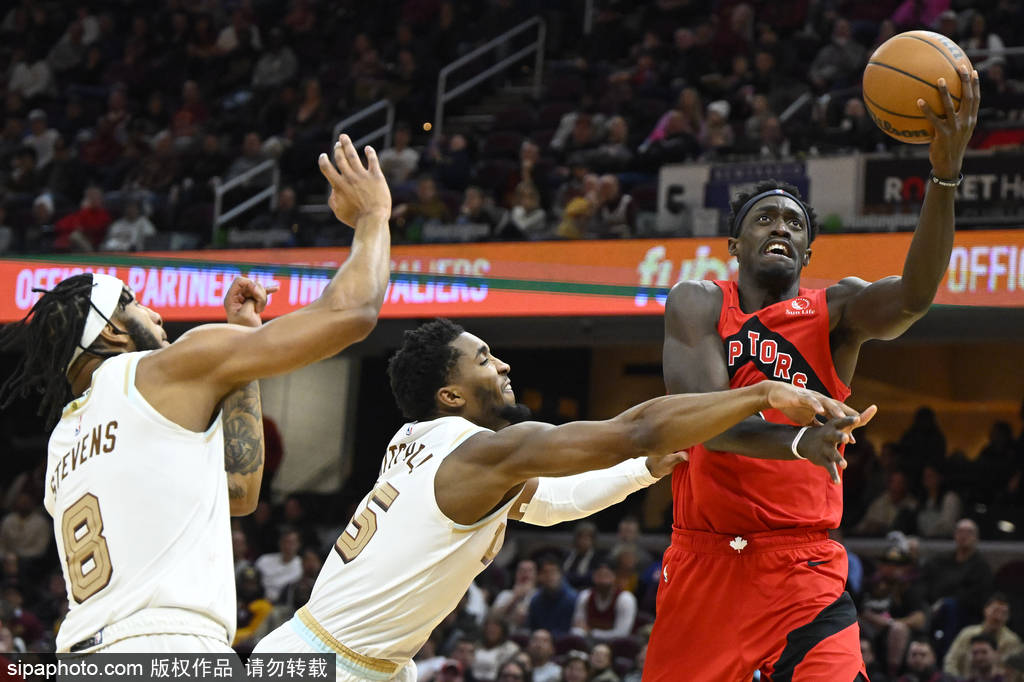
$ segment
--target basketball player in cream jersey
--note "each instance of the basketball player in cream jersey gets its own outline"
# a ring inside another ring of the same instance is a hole
[[[260,486],[248,453],[239,454],[240,469],[226,476],[224,444],[259,424],[234,424],[239,431],[226,434],[222,411],[224,399],[257,379],[287,372],[329,357],[366,336],[375,325],[389,278],[389,231],[390,195],[372,148],[365,148],[369,167],[364,167],[348,136],[342,135],[334,148],[334,164],[323,154],[318,164],[333,188],[329,202],[337,218],[356,229],[350,255],[316,302],[257,328],[205,324],[168,345],[159,315],[138,303],[120,280],[106,275],[82,274],[64,280],[42,296],[22,322],[2,330],[0,346],[20,345],[25,352],[14,374],[0,388],[0,406],[17,396],[41,394],[40,411],[54,427],[49,446],[46,505],[52,516],[71,606],[57,636],[58,652],[228,652],[235,632],[236,607],[229,519],[229,493],[251,507]],[[262,295],[251,281],[240,298],[261,299]],[[259,405],[246,406],[255,422]]]
[[[860,415],[841,403],[804,389],[769,381],[744,389],[697,396],[682,395],[652,399],[607,421],[576,422],[557,427],[536,422],[522,422],[526,409],[516,404],[508,375],[510,367],[495,357],[483,341],[447,320],[434,320],[408,333],[389,367],[393,394],[409,422],[400,428],[385,452],[378,480],[326,560],[308,603],[289,621],[260,641],[253,653],[335,652],[339,680],[415,680],[415,667],[410,660],[501,548],[509,517],[542,526],[580,518],[615,503],[673,470],[685,449],[766,408],[780,409],[802,423],[811,422],[817,413],[833,417],[828,435],[836,445],[849,441],[849,430],[872,417],[873,410]],[[833,463],[843,465],[837,450]]]

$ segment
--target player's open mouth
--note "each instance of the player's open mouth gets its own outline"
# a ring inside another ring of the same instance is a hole
[[[513,392],[511,383],[510,381],[506,381],[503,385],[501,390],[503,391],[501,392],[509,392],[509,393]]]
[[[785,257],[791,260],[793,259],[793,250],[791,244],[784,240],[779,240],[777,239],[768,241],[761,252],[765,255],[777,255]]]

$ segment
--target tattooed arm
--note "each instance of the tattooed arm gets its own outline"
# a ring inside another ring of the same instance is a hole
[[[254,381],[224,397],[222,404],[224,439],[225,468],[227,476],[231,516],[243,516],[252,513],[258,504],[264,465],[264,440],[259,382]],[[234,281],[225,297],[224,302],[228,323],[257,327],[261,324],[259,314],[267,304],[267,290],[252,280],[239,277]]]
[[[254,381],[226,396],[222,406],[223,416],[225,467],[227,474],[231,516],[243,516],[252,513],[257,507],[264,466],[264,444],[259,382]]]

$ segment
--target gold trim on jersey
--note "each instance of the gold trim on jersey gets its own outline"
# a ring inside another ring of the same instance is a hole
[[[302,606],[297,610],[296,615],[303,624],[319,638],[322,642],[341,656],[352,662],[372,671],[394,675],[399,669],[398,664],[387,660],[372,658],[358,653],[350,649],[333,637],[311,614],[306,606]]]

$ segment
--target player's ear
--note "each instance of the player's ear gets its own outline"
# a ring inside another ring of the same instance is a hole
[[[727,241],[728,251],[731,256],[737,256],[738,244],[738,238],[730,237]]]
[[[805,268],[808,264],[812,254],[811,248],[807,248],[803,255],[802,264]]]
[[[112,315],[112,324],[106,324],[101,331],[97,339],[101,341],[104,346],[112,349],[121,350],[126,350],[128,346],[132,341],[129,335],[119,330],[124,329],[123,320],[119,319],[117,315]],[[117,329],[111,325],[116,325]]]
[[[445,386],[438,390],[437,397],[441,409],[458,410],[465,406],[466,402],[461,390],[455,385]]]

